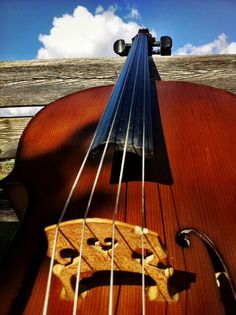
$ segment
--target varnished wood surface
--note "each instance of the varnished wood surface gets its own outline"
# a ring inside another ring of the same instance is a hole
[[[174,267],[182,277],[179,283],[187,285],[187,291],[181,288],[180,301],[174,304],[147,302],[147,314],[204,314],[225,315],[210,260],[205,247],[199,239],[193,236],[191,248],[184,250],[175,243],[175,234],[180,228],[193,227],[202,231],[212,238],[223,256],[235,283],[236,280],[236,249],[235,242],[236,234],[235,189],[233,184],[236,170],[234,155],[235,149],[236,96],[214,88],[178,82],[158,82],[159,105],[165,144],[168,156],[163,155],[162,136],[158,128],[157,151],[162,158],[156,160],[151,173],[164,167],[163,179],[167,182],[151,181],[146,182],[146,226],[159,234],[169,253],[168,263]],[[28,228],[17,239],[1,278],[5,288],[0,293],[0,300],[9,301],[27,269],[43,235],[43,226],[54,223],[62,207],[97,123],[111,91],[111,87],[85,91],[60,100],[49,106],[31,121],[22,138],[15,170],[10,180],[23,182],[31,195],[31,205],[28,217]],[[108,156],[99,181],[95,197],[92,204],[90,216],[112,218],[112,212],[116,190],[116,185],[110,183],[110,174],[112,167],[110,156]],[[122,192],[117,219],[132,224],[141,224],[141,186],[139,181],[131,181],[122,184]],[[141,310],[141,286],[115,286],[115,314],[139,314]],[[74,195],[68,218],[81,217],[86,205],[89,193],[89,187],[94,181],[97,161],[90,160],[89,164]],[[98,287],[91,290],[88,297],[79,304],[79,314],[107,314],[108,298],[108,286]],[[46,278],[47,259],[44,258],[34,287],[25,314],[41,314]],[[71,309],[71,304],[59,299],[61,287],[54,278],[52,295],[50,299],[49,314],[62,314]],[[170,166],[172,182],[168,173],[168,160]],[[16,260],[19,268],[13,268]],[[7,302],[2,305],[7,309]],[[88,105],[92,110],[86,111]],[[22,258],[23,247],[25,254]],[[37,221],[37,230],[34,225]]]

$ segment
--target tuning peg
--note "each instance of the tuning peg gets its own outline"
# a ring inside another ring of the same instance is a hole
[[[172,40],[171,37],[167,36],[163,36],[161,37],[160,38],[160,53],[162,56],[165,55],[171,55]]]
[[[164,36],[160,37],[160,41],[155,41],[155,38],[149,33],[147,29],[142,29],[144,30],[139,30],[139,33],[147,34],[148,36],[148,54],[150,55],[154,54],[167,55],[171,55],[172,39],[168,36]],[[131,47],[131,44],[126,44],[124,40],[123,39],[119,39],[114,43],[113,48],[116,54],[117,54],[121,56],[127,56]],[[156,48],[160,47],[160,49]]]
[[[114,44],[113,47],[113,48],[116,54],[117,54],[121,56],[127,56],[131,47],[131,44],[126,44],[124,40],[122,39],[117,40]]]

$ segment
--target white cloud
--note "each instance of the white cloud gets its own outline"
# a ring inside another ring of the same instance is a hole
[[[223,33],[218,36],[218,38],[211,42],[200,46],[193,46],[193,45],[189,43],[178,49],[177,48],[176,54],[179,55],[197,55],[218,54],[236,54],[236,42],[231,42],[230,44],[227,40],[227,35]]]
[[[96,9],[95,13],[98,14],[105,12],[104,11],[104,9],[100,4]]]
[[[140,19],[141,18],[140,14],[137,9],[133,8],[132,8],[130,12],[126,17],[126,18],[135,19]]]
[[[0,117],[29,117],[34,116],[37,112],[43,108],[43,106],[26,106],[24,107],[8,107],[0,108]]]
[[[37,59],[59,58],[92,57],[114,56],[113,48],[113,44],[117,39],[122,38],[127,42],[130,42],[132,38],[142,26],[138,25],[136,22],[130,21],[124,22],[116,13],[116,6],[110,6],[106,11],[100,4],[96,10],[94,15],[86,8],[82,6],[78,6],[74,11],[72,15],[66,14],[61,17],[55,17],[53,20],[53,24],[49,35],[41,34],[39,36],[39,40],[44,46],[38,50]],[[138,12],[133,12],[134,16],[138,14]]]

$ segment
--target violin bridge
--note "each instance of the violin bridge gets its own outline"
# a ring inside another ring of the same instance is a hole
[[[102,285],[109,284],[108,278],[110,277],[112,244],[114,244],[114,285],[124,283],[121,276],[121,273],[125,275],[126,282],[130,275],[135,275],[135,277],[131,277],[131,281],[135,279],[135,285],[141,285],[142,263],[142,247],[141,243],[142,233],[142,228],[140,227],[116,221],[115,228],[115,239],[112,243],[112,220],[95,218],[89,218],[85,220],[81,262],[79,293],[79,297],[84,297],[89,290],[96,285],[93,284],[97,281],[97,286]],[[66,299],[73,300],[76,279],[80,254],[80,244],[81,234],[83,227],[83,219],[62,222],[59,226],[57,245],[55,255],[55,264],[53,268],[53,273],[61,280],[63,287],[61,297]],[[174,271],[172,267],[164,267],[162,261],[167,258],[166,253],[162,247],[159,240],[158,234],[150,231],[144,227],[143,231],[145,279],[149,278],[145,283],[149,300],[173,302],[178,301],[178,293],[173,296],[169,293],[168,279],[172,276]],[[56,225],[45,228],[48,241],[48,257],[52,256],[53,247]],[[88,274],[93,283],[89,287]],[[137,284],[137,279],[141,282]],[[116,273],[120,275],[117,278]]]

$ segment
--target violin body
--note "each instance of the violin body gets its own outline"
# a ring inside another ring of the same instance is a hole
[[[211,238],[222,255],[227,266],[233,282],[236,281],[236,215],[235,172],[236,96],[225,91],[206,86],[181,82],[157,82],[155,84],[158,97],[156,113],[158,117],[153,127],[156,131],[156,159],[151,163],[147,162],[147,176],[145,184],[145,222],[147,228],[158,233],[161,240],[168,250],[168,258],[165,263],[175,269],[174,288],[179,291],[179,301],[171,303],[146,300],[146,314],[226,314],[226,306],[222,303],[220,294],[207,250],[202,241],[195,236],[191,236],[191,246],[185,250],[176,243],[175,236],[180,229],[191,227],[203,232]],[[57,222],[71,188],[112,90],[112,86],[89,89],[60,99],[48,105],[33,118],[25,130],[20,140],[14,170],[1,184],[9,194],[13,204],[17,203],[18,194],[10,188],[18,182],[25,186],[28,196],[28,203],[19,232],[8,253],[1,269],[0,280],[4,289],[0,294],[1,309],[0,314],[42,314],[49,264],[50,260],[47,256],[47,245],[44,228]],[[116,169],[119,164],[110,152],[105,160],[88,217],[97,218],[112,219],[117,186],[116,179]],[[117,220],[134,225],[142,225],[141,207],[141,185],[136,173],[141,172],[140,163],[132,163],[132,156],[127,170],[127,177],[122,184]],[[130,275],[123,284],[119,283],[114,286],[114,314],[141,314],[142,305],[141,292],[141,285]],[[63,222],[83,217],[99,161],[99,157],[89,159]],[[109,284],[97,278],[85,298],[78,299],[78,314],[108,314]],[[61,297],[62,285],[57,277],[53,276],[48,314],[72,314],[73,303]]]

